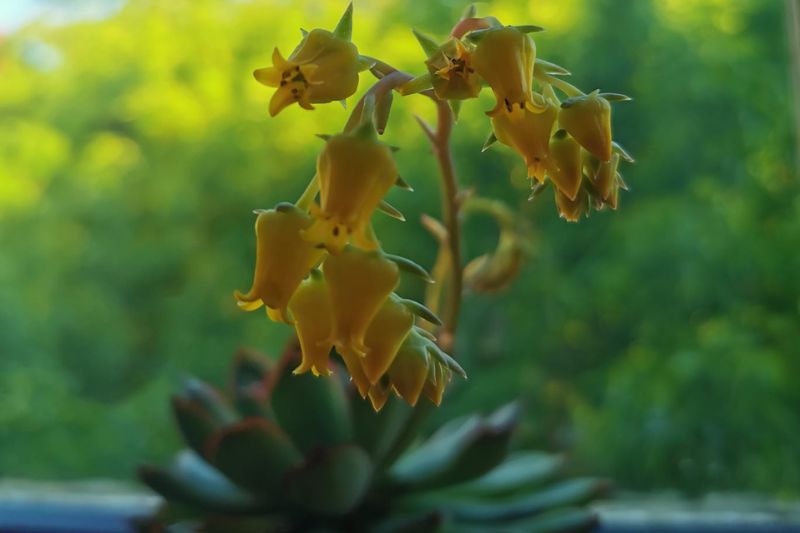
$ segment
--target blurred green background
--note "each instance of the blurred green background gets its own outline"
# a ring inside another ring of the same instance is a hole
[[[517,208],[532,227],[535,253],[512,288],[497,296],[467,295],[457,353],[471,379],[453,388],[430,424],[468,410],[487,409],[521,395],[527,407],[521,439],[528,445],[569,452],[578,471],[610,476],[629,489],[677,488],[694,495],[713,490],[745,490],[797,496],[800,481],[800,220],[789,48],[783,2],[775,0],[497,0],[478,7],[507,23],[543,25],[548,31],[536,36],[539,56],[568,67],[578,87],[627,93],[636,101],[615,106],[615,136],[639,161],[623,170],[632,191],[622,196],[620,211],[594,214],[576,226],[559,220],[549,193],[529,202],[522,160],[502,146],[480,154],[489,126],[490,93],[465,106],[453,140],[461,183]],[[298,28],[333,27],[345,2],[197,0],[61,1],[11,1],[0,13],[0,203],[0,476],[39,478],[130,477],[139,462],[163,460],[177,445],[166,398],[188,372],[222,385],[230,357],[240,345],[277,355],[290,329],[236,309],[231,291],[250,286],[254,253],[252,210],[297,198],[311,175],[321,142],[311,134],[337,132],[348,115],[338,104],[320,106],[313,114],[294,106],[270,120],[266,108],[271,92],[251,79],[252,69],[268,65],[275,44],[287,54],[300,39]],[[433,117],[430,103],[418,96],[396,100],[386,141],[401,147],[397,164],[417,192],[392,191],[389,200],[409,218],[406,224],[376,215],[384,248],[431,266],[436,245],[418,223],[421,212],[438,214],[438,179],[434,160],[411,114]],[[353,36],[361,51],[412,72],[422,73],[422,53],[409,32],[412,26],[443,38],[466,4],[460,1],[357,0]],[[488,220],[468,220],[464,247],[469,258],[491,249],[497,232]],[[425,288],[412,279],[401,291],[418,299]],[[373,81],[364,73],[360,92]],[[39,12],[48,16],[19,24]]]

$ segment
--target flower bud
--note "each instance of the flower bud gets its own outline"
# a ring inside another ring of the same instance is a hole
[[[558,190],[571,200],[575,199],[581,187],[582,171],[581,146],[565,130],[561,129],[552,136],[549,146],[549,156],[547,174]]]
[[[558,107],[548,102],[544,111],[540,113],[534,113],[527,109],[523,110],[523,115],[517,120],[513,120],[508,113],[498,113],[492,116],[491,121],[494,133],[498,141],[510,147],[523,157],[527,166],[528,178],[535,178],[540,182],[544,181],[545,171],[545,161],[548,156],[550,139],[555,121],[558,114]]]
[[[350,42],[322,29],[315,29],[308,33],[290,56],[285,60],[276,47],[272,55],[273,66],[254,70],[254,77],[264,85],[277,88],[270,102],[269,111],[271,116],[277,115],[282,109],[295,102],[305,109],[313,109],[312,103],[325,103],[337,100],[343,100],[355,93],[358,85],[358,72],[363,69],[356,46]]]
[[[284,203],[273,209],[260,212],[256,220],[255,228],[257,244],[255,272],[251,289],[245,295],[237,290],[234,294],[238,304],[243,310],[252,311],[266,304],[268,313],[273,320],[289,321],[286,315],[286,307],[295,290],[308,273],[320,260],[324,252],[301,238],[300,232],[311,225],[312,219],[306,212],[290,204]]]
[[[364,134],[365,128],[360,128],[351,133],[341,134],[329,138],[317,161],[317,171],[320,187],[320,206],[312,210],[316,219],[313,225],[303,233],[303,238],[315,244],[322,244],[333,253],[339,253],[351,239],[360,247],[373,248],[377,245],[366,234],[370,218],[386,193],[397,180],[397,169],[389,147],[378,141],[376,135]]]
[[[526,108],[534,111],[538,110],[532,99],[533,72],[536,53],[535,43],[529,35],[512,26],[485,29],[476,46],[473,56],[474,69],[491,86],[496,98],[496,106],[486,114],[492,116],[504,111],[515,116]]]
[[[329,255],[323,264],[322,268],[329,287],[333,316],[333,325],[332,340],[342,356],[352,353],[361,356],[367,355],[368,350],[365,341],[365,335],[370,324],[399,281],[399,268],[380,251],[367,251],[348,246],[339,255]]]
[[[305,373],[310,370],[315,376],[332,374],[328,364],[330,352],[333,346],[331,341],[332,323],[332,312],[331,301],[327,284],[319,272],[315,270],[309,277],[300,284],[289,303],[289,309],[292,314],[297,335],[300,342],[302,354],[301,364],[294,370],[295,374]]]
[[[501,229],[499,240],[496,250],[491,254],[485,254],[474,259],[467,264],[464,269],[464,284],[475,292],[484,293],[490,293],[499,291],[507,287],[517,276],[522,266],[525,256],[524,249],[519,236],[513,231]]]
[[[566,130],[584,148],[602,161],[610,161],[612,154],[611,114],[611,104],[596,91],[589,94],[570,98],[562,102],[559,114],[559,127]]]

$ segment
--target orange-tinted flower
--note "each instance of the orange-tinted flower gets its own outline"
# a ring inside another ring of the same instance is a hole
[[[301,345],[302,355],[301,363],[294,371],[295,375],[310,371],[316,376],[323,375],[329,375],[331,371],[328,364],[330,351],[334,348],[331,341],[332,321],[332,308],[327,285],[321,274],[315,270],[307,279],[300,284],[289,303],[289,309],[293,315],[296,332]]]
[[[543,112],[535,113],[526,108],[517,119],[513,119],[510,113],[495,113],[491,118],[492,127],[497,140],[513,149],[523,157],[527,166],[528,177],[543,182],[545,177],[546,161],[548,156],[550,139],[555,121],[558,114],[558,107],[548,102]]]

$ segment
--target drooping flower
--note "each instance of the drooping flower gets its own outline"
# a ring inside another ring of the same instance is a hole
[[[397,180],[397,169],[389,147],[378,140],[373,126],[370,122],[350,133],[339,134],[329,138],[317,161],[317,173],[320,189],[320,205],[311,207],[316,222],[302,234],[307,241],[324,246],[335,255],[350,241],[363,248],[376,248],[378,243],[366,233],[370,218],[386,193]]]
[[[399,267],[379,250],[366,251],[348,245],[339,255],[329,255],[321,266],[329,288],[332,308],[333,328],[331,339],[342,356],[354,354],[364,357],[368,352],[368,348],[365,344],[365,335],[370,324],[399,281]]]
[[[326,281],[318,270],[314,270],[298,287],[289,303],[289,309],[292,314],[297,335],[300,342],[302,354],[301,364],[294,370],[295,375],[310,371],[316,376],[332,374],[329,365],[329,355],[333,347],[331,339],[332,325],[332,312],[331,299]]]
[[[494,93],[496,100],[496,106],[486,114],[494,116],[502,112],[508,113],[515,117],[522,115],[522,110],[527,109],[534,112],[542,112],[541,106],[534,102],[532,95],[533,72],[536,55],[535,43],[527,33],[511,26],[484,29],[473,33],[480,35],[472,57],[475,70],[489,85]]]
[[[553,104],[547,101],[544,112],[534,113],[526,108],[522,111],[522,116],[517,119],[512,119],[510,113],[495,113],[491,118],[492,127],[497,140],[513,149],[523,157],[527,166],[528,177],[543,182],[545,177],[546,161],[548,157],[550,139],[559,109]]]
[[[268,315],[274,320],[289,321],[286,311],[287,304],[300,283],[314,266],[320,261],[324,252],[302,238],[300,232],[311,226],[313,220],[306,212],[288,203],[281,203],[274,209],[259,212],[255,224],[256,242],[256,261],[254,277],[251,289],[245,294],[235,290],[234,295],[240,308],[251,311],[266,305]]]
[[[444,389],[451,379],[454,371],[465,378],[466,375],[462,368],[447,354],[423,331],[415,327],[408,335],[398,351],[392,364],[386,374],[392,387],[396,393],[412,406],[416,404],[419,398],[423,393],[438,405],[441,400]]]
[[[608,100],[601,96],[597,90],[587,95],[573,97],[562,102],[558,117],[559,127],[565,130],[586,150],[602,161],[610,161],[612,154],[611,107]]]
[[[555,194],[556,205],[559,212],[559,216],[569,222],[577,222],[581,216],[587,213],[589,208],[589,197],[586,189],[580,189],[573,199],[557,188],[554,188]]]
[[[571,200],[575,200],[581,187],[582,171],[581,146],[565,130],[560,129],[551,138],[549,148],[549,156],[547,166],[547,174],[558,190]]]
[[[271,116],[277,115],[282,109],[295,102],[305,109],[313,109],[312,103],[325,103],[337,100],[343,100],[355,93],[358,85],[358,73],[368,66],[359,55],[356,47],[350,40],[352,24],[352,3],[333,32],[321,29],[315,29],[305,34],[301,42],[288,58],[284,59],[277,47],[272,53],[273,66],[254,70],[254,78],[266,86],[278,88],[270,101],[269,112]]]
[[[376,384],[389,368],[400,346],[411,330],[414,323],[414,315],[396,294],[392,294],[383,304],[372,320],[366,332],[365,337],[366,354],[362,357],[360,362],[365,375],[371,384]]]

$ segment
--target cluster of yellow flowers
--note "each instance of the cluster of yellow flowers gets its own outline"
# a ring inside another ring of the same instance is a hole
[[[256,230],[257,248],[254,281],[248,293],[234,293],[239,307],[249,311],[265,306],[270,319],[293,324],[302,347],[302,360],[295,373],[311,372],[316,376],[332,374],[328,359],[333,349],[340,355],[361,396],[368,397],[377,411],[383,406],[392,391],[414,406],[422,394],[438,405],[454,372],[464,376],[464,370],[436,344],[436,338],[416,323],[418,316],[436,325],[439,319],[422,304],[402,298],[393,292],[399,283],[400,269],[430,280],[426,271],[408,259],[384,253],[369,224],[375,209],[392,209],[381,200],[393,185],[409,188],[399,177],[390,146],[379,141],[373,118],[374,100],[366,101],[360,123],[349,131],[325,138],[325,145],[318,157],[316,174],[298,204],[282,203],[270,210],[257,211]],[[310,109],[313,104],[343,99],[353,94],[358,85],[358,73],[367,63],[350,41],[351,6],[333,32],[317,29],[307,33],[287,60],[275,49],[272,67],[254,71],[256,79],[277,89],[269,105],[272,116],[293,102]]]
[[[324,137],[325,145],[317,160],[316,174],[297,204],[281,203],[273,209],[256,212],[257,257],[253,284],[248,294],[234,293],[239,306],[248,311],[265,306],[270,319],[294,325],[302,348],[302,362],[295,372],[330,375],[329,356],[333,349],[341,357],[361,395],[370,398],[376,411],[383,406],[392,390],[413,405],[423,394],[438,405],[454,372],[464,376],[464,370],[438,346],[430,332],[416,324],[417,316],[435,325],[439,320],[427,307],[394,294],[401,269],[431,280],[426,272],[410,260],[383,252],[369,222],[376,209],[403,218],[382,198],[393,185],[409,188],[398,176],[391,148],[377,139],[376,116],[382,130],[389,111],[379,109],[391,97],[378,101],[368,92],[342,133]],[[561,216],[573,222],[592,208],[617,207],[619,189],[626,187],[618,171],[619,159],[632,159],[611,137],[611,102],[629,99],[622,95],[595,91],[587,95],[559,77],[569,74],[565,69],[538,58],[531,33],[542,29],[535,26],[504,26],[494,17],[476,18],[471,7],[443,45],[415,31],[427,57],[427,73],[416,78],[403,74],[402,82],[394,87],[402,94],[424,93],[440,101],[448,101],[457,115],[461,101],[477,97],[483,85],[489,85],[497,101],[488,113],[493,130],[483,149],[500,140],[524,157],[533,191],[531,198],[551,181]],[[360,71],[371,69],[379,78],[388,75],[385,63],[360,55],[352,40],[352,3],[333,31],[318,29],[303,33],[303,39],[287,59],[275,48],[272,66],[254,71],[256,80],[276,89],[268,108],[272,117],[294,102],[308,110],[315,104],[347,99],[357,91]],[[504,286],[520,266],[521,252],[509,221],[495,255],[473,261],[464,273],[469,286],[492,291]],[[561,101],[555,89],[567,96]]]
[[[596,91],[586,94],[557,76],[570,74],[564,68],[536,57],[536,45],[529,34],[543,29],[536,26],[504,26],[495,17],[475,18],[473,9],[454,27],[447,42],[440,45],[420,32],[414,32],[428,57],[426,64],[429,72],[408,82],[401,91],[406,94],[432,89],[438,97],[453,102],[457,110],[462,100],[476,98],[485,83],[494,93],[496,104],[487,114],[491,119],[492,132],[483,149],[498,141],[510,147],[522,156],[526,165],[534,196],[548,180],[554,184],[556,203],[561,216],[569,221],[576,221],[591,208],[617,207],[619,189],[626,186],[618,170],[619,160],[633,161],[629,154],[611,138],[611,102],[630,100],[627,96]],[[561,91],[567,98],[560,100],[554,89]]]

